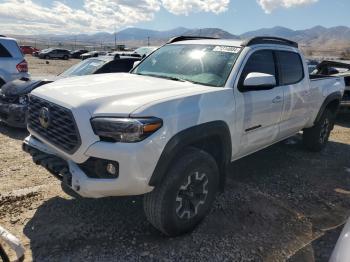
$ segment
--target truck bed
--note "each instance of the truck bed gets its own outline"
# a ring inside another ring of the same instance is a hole
[[[309,75],[310,79],[310,80],[315,81],[327,78],[340,78],[337,76],[321,75],[319,74],[311,74]]]

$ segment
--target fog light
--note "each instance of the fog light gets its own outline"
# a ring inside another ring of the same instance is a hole
[[[106,179],[114,179],[118,178],[119,174],[119,163],[116,161],[107,160],[90,157],[85,163],[79,165],[80,167],[89,178]]]
[[[115,176],[117,172],[117,169],[114,164],[110,163],[108,163],[106,169],[108,173]]]

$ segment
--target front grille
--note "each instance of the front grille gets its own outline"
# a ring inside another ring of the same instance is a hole
[[[30,96],[29,108],[28,123],[29,128],[34,131],[40,136],[55,146],[68,153],[73,154],[78,149],[81,144],[80,136],[73,116],[70,110],[55,104],[34,96]],[[48,126],[43,125],[40,121],[40,111],[46,108],[49,115]]]

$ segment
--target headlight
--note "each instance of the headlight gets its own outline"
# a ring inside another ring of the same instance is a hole
[[[153,118],[142,118],[138,119],[128,118],[95,118],[91,120],[91,123],[95,134],[99,136],[102,140],[109,141],[129,143],[138,142],[143,140],[147,137],[155,132],[162,127],[162,119],[151,117]]]
[[[19,99],[19,104],[23,105],[27,105],[28,103],[28,96],[26,95],[22,95],[24,96],[20,96]]]

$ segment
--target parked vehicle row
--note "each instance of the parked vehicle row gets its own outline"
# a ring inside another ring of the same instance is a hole
[[[45,167],[75,193],[83,197],[94,198],[113,196],[144,195],[144,211],[151,224],[166,235],[174,236],[190,231],[207,215],[218,192],[224,189],[230,163],[303,131],[303,143],[309,151],[320,151],[326,146],[345,87],[344,78],[340,76],[309,75],[308,66],[296,43],[282,38],[258,37],[245,41],[212,39],[200,37],[177,37],[144,59],[129,73],[84,76],[64,79],[42,86],[32,91],[29,101],[28,128],[30,135],[24,140],[23,149],[33,156],[33,161]]]
[[[89,52],[90,51],[83,49],[79,49],[81,50],[76,50],[71,52],[70,55],[71,58],[75,58],[77,59],[81,58],[81,54],[82,55]]]
[[[26,55],[27,54],[31,55],[36,52],[39,52],[40,50],[34,47],[26,45],[22,45],[21,47],[20,45],[20,48],[22,52],[22,53]]]
[[[44,59],[61,59],[68,60],[70,56],[70,52],[68,50],[64,49],[52,48],[48,48],[50,49],[41,50],[43,51],[39,52],[39,58]]]
[[[4,85],[0,91],[0,120],[8,125],[13,127],[26,128],[27,122],[28,103],[29,101],[28,94],[35,89],[41,86],[63,78],[95,74],[126,72],[130,71],[136,61],[140,61],[140,58],[130,57],[119,57],[116,59],[110,56],[100,56],[102,57],[91,58],[83,61],[73,66],[58,76],[47,76],[44,78],[33,78],[29,79],[12,81]]]

